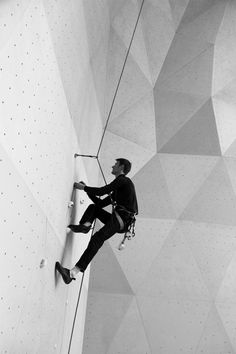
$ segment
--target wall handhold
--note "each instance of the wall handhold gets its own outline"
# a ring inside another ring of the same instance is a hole
[[[47,259],[42,259],[40,263],[40,268],[42,268],[46,266],[47,264]]]

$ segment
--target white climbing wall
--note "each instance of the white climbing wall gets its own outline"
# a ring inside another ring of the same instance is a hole
[[[79,354],[160,354],[232,354],[236,353],[235,331],[236,263],[236,177],[235,157],[236,145],[236,88],[236,2],[228,0],[70,0],[1,0],[0,5],[0,222],[1,238],[0,261],[0,353],[13,354]],[[60,260],[67,268],[75,264],[87,244],[90,235],[66,235],[65,228],[70,221],[78,221],[89,202],[84,192],[71,193],[74,181],[83,180],[90,185],[104,184],[96,159],[75,157],[74,153],[97,155],[100,163],[107,181],[111,180],[111,167],[117,157],[126,157],[134,163],[130,176],[136,185],[140,211],[137,222],[136,236],[123,252],[116,250],[122,235],[117,235],[106,242],[93,261],[92,268],[67,287],[54,271],[55,261]],[[68,210],[68,201],[75,200],[75,207]],[[142,3],[144,4],[135,32],[135,26]],[[77,300],[82,280],[83,285],[77,309]],[[110,114],[105,136],[102,131]]]
[[[101,116],[90,64],[91,55],[88,48],[87,31],[82,2],[25,0],[21,1],[10,0],[0,2],[0,223],[1,237],[0,260],[0,352],[9,354],[42,353],[67,353],[70,344],[71,353],[82,351],[83,332],[86,304],[89,271],[85,274],[78,313],[81,319],[76,325],[76,350],[74,342],[70,341],[81,278],[69,286],[65,285],[54,271],[55,261],[60,260],[67,267],[73,266],[86,246],[89,237],[80,238],[66,233],[66,227],[70,221],[78,221],[88,203],[83,193],[77,192],[72,195],[73,183],[79,180],[97,184],[97,162],[74,157],[74,153],[96,154],[102,131]],[[69,209],[68,204],[72,197],[77,207]],[[40,267],[42,259],[46,265]]]

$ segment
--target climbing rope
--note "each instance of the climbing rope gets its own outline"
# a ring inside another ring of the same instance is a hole
[[[127,50],[125,58],[116,88],[112,101],[111,105],[104,128],[103,132],[96,156],[93,155],[75,154],[74,157],[84,157],[93,158],[97,160],[104,182],[107,184],[103,170],[99,160],[99,156],[101,148],[107,128],[111,115],[117,95],[120,85],[121,81],[127,61],[130,51],[131,47],[137,27],[140,18],[144,3],[145,0],[142,0],[142,1],[136,22],[134,28],[129,45],[129,46]],[[68,354],[70,354],[71,347],[74,330],[76,318],[80,300],[80,298],[82,290],[84,278],[85,273],[83,273],[79,291],[77,303],[74,317],[72,327],[68,351]],[[124,243],[126,239],[130,239],[134,234],[134,232],[131,237],[130,234],[126,235],[126,233],[119,247],[120,250],[124,248]],[[91,238],[92,237],[94,229],[93,227]]]
[[[138,15],[133,32],[131,38],[128,49],[126,53],[125,59],[123,65],[121,72],[116,89],[113,97],[111,105],[106,122],[103,132],[103,133],[98,150],[97,155],[98,156],[100,152],[101,147],[104,139],[105,134],[110,118],[113,108],[118,91],[121,81],[124,71],[126,64],[130,51],[131,47],[134,37],[137,27],[141,14],[145,0],[142,0],[142,2]]]

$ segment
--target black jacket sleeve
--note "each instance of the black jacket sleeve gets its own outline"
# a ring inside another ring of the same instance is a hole
[[[100,196],[111,193],[112,192],[116,190],[117,190],[120,185],[121,182],[120,179],[117,178],[109,184],[105,186],[101,187],[91,187],[85,186],[84,191],[92,196]]]

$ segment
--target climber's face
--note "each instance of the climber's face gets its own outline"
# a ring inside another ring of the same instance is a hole
[[[115,161],[117,162],[112,166],[112,171],[111,173],[116,176],[121,175],[119,174],[123,173],[123,168],[124,168],[122,164],[121,166],[119,161]]]

